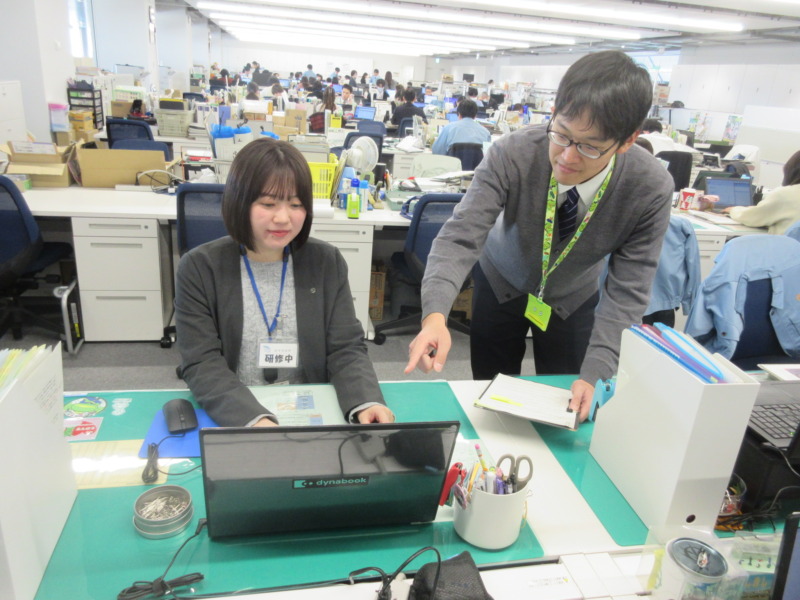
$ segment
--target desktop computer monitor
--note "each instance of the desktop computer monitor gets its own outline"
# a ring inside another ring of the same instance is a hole
[[[340,94],[342,93],[342,85],[338,84],[334,84],[333,87],[335,93]]]
[[[464,82],[468,82],[470,83],[474,82],[474,74],[469,74],[465,73],[464,75],[463,73],[462,79]]]
[[[291,83],[289,79],[278,79],[279,83],[284,89],[288,89],[290,87]]]
[[[424,108],[426,104],[423,102],[413,102],[414,106],[421,108]]]
[[[447,113],[446,117],[448,121],[453,122],[458,121],[459,117],[457,113],[455,112],[450,112],[452,113]]]
[[[437,97],[433,95],[425,95],[424,98],[424,104],[431,104],[437,101]]]

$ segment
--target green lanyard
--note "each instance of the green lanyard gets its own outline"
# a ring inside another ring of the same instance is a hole
[[[554,231],[554,220],[557,207],[558,183],[552,173],[548,191],[543,242],[542,267],[542,275],[537,299],[542,300],[546,283],[549,276],[561,263],[569,253],[581,235],[597,207],[600,200],[605,192],[613,172],[615,161],[615,155],[610,162],[611,166],[599,189],[594,197],[584,218],[563,251],[550,267],[550,261],[552,252]]]

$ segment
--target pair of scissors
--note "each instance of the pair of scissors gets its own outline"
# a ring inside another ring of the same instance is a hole
[[[532,460],[526,455],[520,455],[515,457],[510,454],[503,454],[496,463],[496,467],[501,470],[508,477],[508,481],[513,487],[513,491],[521,490],[525,487],[532,477],[533,469]],[[507,470],[503,465],[506,460],[510,464]],[[522,465],[527,462],[527,468],[523,470]]]

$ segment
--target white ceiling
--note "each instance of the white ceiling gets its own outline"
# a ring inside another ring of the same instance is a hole
[[[410,54],[419,49],[422,55],[457,56],[474,53],[541,54],[592,49],[622,48],[628,51],[664,51],[699,45],[783,44],[791,52],[800,53],[800,0],[685,0],[677,2],[662,0],[494,0],[253,0],[185,0],[222,29],[249,41],[313,47],[345,47],[353,51],[367,51],[382,44],[388,49],[394,45]],[[424,41],[443,36],[439,43],[446,47],[423,48]],[[401,41],[389,41],[396,36],[401,36]],[[242,24],[247,29],[235,31]],[[223,13],[236,15],[228,19]]]

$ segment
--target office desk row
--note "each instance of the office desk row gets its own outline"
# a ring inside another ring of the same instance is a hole
[[[613,487],[603,490],[600,503],[585,490],[604,477],[587,451],[592,425],[580,432],[564,432],[565,438],[558,442],[526,420],[475,408],[472,402],[487,382],[419,382],[381,383],[387,401],[401,421],[458,419],[462,424],[461,435],[468,440],[479,438],[488,456],[495,459],[505,453],[526,454],[533,460],[534,470],[528,500],[527,527],[515,544],[504,550],[488,551],[465,544],[451,529],[452,509],[444,506],[433,525],[392,529],[354,530],[349,533],[323,532],[210,541],[205,532],[187,545],[167,578],[197,571],[205,573],[206,581],[194,586],[197,593],[215,593],[344,578],[354,569],[375,565],[390,573],[415,551],[431,543],[446,557],[468,549],[478,564],[493,565],[553,561],[560,556],[598,552],[638,553],[645,541],[644,526]],[[172,538],[151,541],[138,535],[131,524],[133,500],[149,487],[134,482],[81,489],[39,589],[37,600],[60,598],[67,589],[71,599],[109,598],[134,581],[160,576],[175,551],[194,531],[197,520],[205,515],[199,471],[180,476],[169,476],[166,483],[184,486],[191,491],[196,512],[187,530]],[[92,457],[96,470],[105,468],[91,445],[113,454],[115,464],[130,464],[129,458],[120,454],[121,440],[134,440],[135,454],[151,420],[174,392],[94,392],[111,404],[116,397],[129,398],[126,411],[105,415],[96,440],[73,442],[74,456]],[[489,587],[495,598],[516,598],[536,571],[526,568],[505,568],[502,575],[494,573],[495,588]],[[349,597],[374,597],[374,584],[370,585],[372,596],[338,590],[320,597],[317,590],[288,594],[286,598]],[[568,387],[574,377],[560,376],[540,379],[560,387]],[[567,450],[578,467],[568,467],[557,455]],[[432,560],[433,554],[420,557],[409,569],[415,569]],[[621,514],[613,524],[603,511],[610,510]],[[187,471],[186,461],[176,461],[175,471]]]
[[[86,341],[160,341],[171,314],[174,289],[174,270],[178,261],[176,235],[173,225],[177,217],[176,196],[145,191],[123,191],[75,187],[68,188],[36,189],[25,192],[25,198],[35,218],[70,219],[76,258]],[[358,318],[370,336],[369,295],[374,232],[385,227],[408,228],[409,221],[387,208],[368,212],[357,219],[348,219],[343,211],[336,210],[333,217],[314,220],[312,236],[328,241],[339,248],[348,264],[350,285]]]
[[[173,226],[177,213],[175,196],[145,191],[125,191],[72,187],[48,189],[33,189],[24,194],[34,217],[70,219],[76,258],[86,341],[160,341],[171,314],[174,289],[174,269],[178,262],[176,234]],[[376,231],[386,228],[408,228],[410,221],[385,207],[360,215],[359,219],[348,219],[342,210],[334,210],[334,217],[315,220],[311,235],[337,245],[348,264],[350,285],[358,317],[368,338],[372,336],[369,314],[370,275]],[[719,251],[727,240],[739,235],[761,231],[752,228],[720,226],[692,218],[700,247],[702,276],[707,276]]]

